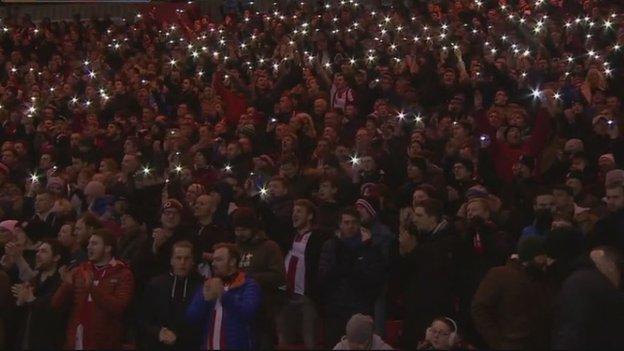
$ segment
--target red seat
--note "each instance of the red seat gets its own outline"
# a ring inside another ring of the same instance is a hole
[[[385,341],[391,346],[396,348],[398,345],[402,334],[403,324],[403,320],[390,320],[386,321],[385,328],[385,336],[386,334]]]

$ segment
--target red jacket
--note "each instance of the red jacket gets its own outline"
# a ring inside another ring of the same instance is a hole
[[[113,259],[110,263],[101,268],[97,268],[90,262],[84,262],[72,271],[73,284],[63,283],[56,292],[52,300],[52,307],[60,309],[71,305],[70,316],[67,327],[65,349],[76,349],[77,332],[79,325],[83,325],[83,349],[118,349],[122,347],[124,331],[122,323],[124,312],[130,302],[134,289],[134,281],[132,273],[128,266],[121,261]],[[93,284],[89,289],[86,285],[86,278],[90,273],[93,277]]]
[[[481,113],[475,117],[478,127],[477,129],[489,135],[492,142],[490,149],[496,172],[500,179],[507,183],[513,181],[513,165],[524,155],[538,158],[544,148],[550,133],[550,113],[542,107],[537,114],[531,135],[520,145],[516,147],[512,147],[506,142],[497,140],[496,135],[496,131],[488,124],[485,114]]]
[[[215,73],[213,77],[213,87],[218,95],[220,95],[224,104],[223,108],[224,108],[225,119],[228,125],[232,128],[236,126],[242,114],[246,113],[247,105],[247,101],[245,95],[224,86],[221,80],[223,78],[222,74]]]

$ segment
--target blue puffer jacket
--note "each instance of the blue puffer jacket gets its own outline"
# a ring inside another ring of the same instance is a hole
[[[223,309],[223,318],[222,320],[225,349],[229,349],[248,350],[257,348],[257,344],[254,321],[256,318],[261,301],[261,291],[259,285],[250,278],[246,277],[242,271],[234,280],[227,291],[221,296],[221,302]],[[203,294],[203,289],[199,288],[195,294],[193,300],[187,310],[187,317],[190,323],[205,325],[202,342],[202,349],[208,349],[207,340],[213,328],[215,308],[215,301],[205,301]]]

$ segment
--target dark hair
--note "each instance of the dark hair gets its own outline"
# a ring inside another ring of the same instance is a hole
[[[342,217],[345,215],[350,216],[356,218],[357,221],[360,222],[360,217],[359,213],[356,208],[352,206],[350,206],[343,208],[339,213],[339,217],[342,221]]]
[[[313,219],[317,218],[316,217],[316,211],[317,209],[313,202],[307,199],[303,198],[295,200],[293,206],[297,206],[304,207],[308,213],[313,215]]]
[[[85,212],[79,219],[79,220],[83,220],[86,226],[93,228],[94,230],[103,228],[102,222],[92,213],[90,212]]]
[[[422,207],[427,215],[436,217],[437,220],[440,220],[442,217],[444,208],[442,202],[436,199],[431,198],[425,200],[416,206],[417,207]]]
[[[239,249],[237,245],[230,243],[218,243],[213,246],[213,252],[217,250],[222,248],[227,250],[230,257],[230,258],[234,258],[236,261],[237,268],[239,264],[241,259],[241,254]]]
[[[95,230],[92,234],[92,236],[96,236],[102,239],[104,243],[105,246],[110,246],[111,248],[111,253],[114,253],[116,248],[116,243],[117,241],[115,237],[111,231],[107,229],[102,228]]]
[[[57,239],[50,238],[46,238],[41,240],[41,244],[40,245],[46,244],[50,246],[51,250],[53,256],[60,256],[60,259],[59,264],[65,261],[67,252]]]

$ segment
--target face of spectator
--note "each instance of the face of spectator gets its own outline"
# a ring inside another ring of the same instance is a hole
[[[607,209],[611,212],[615,212],[624,209],[624,187],[621,186],[616,188],[608,188],[606,191],[606,197]]]
[[[27,154],[27,150],[25,145],[23,143],[19,142],[14,144],[14,149],[18,156],[24,156]]]
[[[162,213],[161,218],[161,222],[162,226],[166,229],[172,230],[178,227],[180,223],[181,219],[181,216],[179,211],[173,208],[168,208],[170,209],[165,209]]]
[[[434,216],[430,216],[425,210],[422,206],[420,206],[413,209],[414,213],[414,223],[419,231],[424,232],[431,232],[438,224],[438,219]]]
[[[226,156],[228,159],[229,160],[233,160],[240,155],[240,149],[238,145],[233,143],[229,143],[226,150]]]
[[[554,198],[556,207],[560,209],[563,208],[567,207],[573,204],[573,198],[566,191],[555,189],[553,193]]]
[[[129,215],[125,214],[121,216],[121,228],[125,234],[135,233],[139,231],[140,229],[140,223],[133,217]]]
[[[549,210],[553,212],[555,211],[555,200],[553,195],[545,194],[544,195],[540,195],[536,197],[535,201],[534,208],[535,211],[544,210]]]
[[[215,209],[213,198],[209,195],[205,194],[199,196],[195,202],[193,209],[194,209],[194,216],[197,218],[204,218],[212,215]]]
[[[287,193],[287,189],[281,181],[271,181],[270,183],[269,181],[268,192],[270,197],[275,198],[285,196]]]
[[[292,163],[285,163],[280,166],[280,173],[282,176],[290,179],[296,176],[298,171],[298,166]]]
[[[337,188],[332,186],[334,185],[329,181],[324,181],[319,184],[319,187],[317,195],[320,200],[328,202],[332,202],[335,201],[335,197],[337,192]]]
[[[76,237],[72,231],[72,225],[68,224],[64,224],[61,228],[58,233],[57,238],[59,242],[62,246],[66,248],[70,248],[74,245],[76,241]]]
[[[236,260],[230,256],[229,251],[225,248],[219,248],[214,251],[213,255],[212,266],[212,270],[214,275],[221,278],[229,276],[237,271]]]
[[[569,178],[571,179],[567,179],[565,184],[572,189],[574,196],[578,196],[582,191],[583,190],[583,186],[582,182],[578,179],[574,178]]]
[[[254,234],[254,230],[251,228],[239,227],[235,227],[234,231],[237,243],[241,244],[246,243],[253,238]]]
[[[204,191],[201,185],[199,184],[191,184],[187,189],[185,196],[185,199],[188,205],[193,205],[198,197],[204,193]]]
[[[310,225],[313,218],[313,215],[307,211],[306,207],[294,205],[293,210],[292,217],[293,227],[298,230],[304,229]]]
[[[51,210],[54,204],[52,197],[48,194],[42,193],[44,194],[39,194],[35,199],[35,212],[38,214],[45,214]]]
[[[135,156],[127,154],[123,157],[121,167],[122,167],[122,171],[127,174],[130,174],[138,170],[139,166],[138,162]]]
[[[279,104],[278,102],[280,112],[285,113],[291,112],[293,109],[293,105],[292,101],[289,97],[285,96],[282,96],[279,100]]]
[[[45,271],[55,268],[56,264],[60,258],[58,255],[53,255],[52,248],[48,243],[41,243],[37,249],[35,260],[36,260],[35,267],[39,272]]]
[[[373,157],[367,156],[363,157],[362,156],[361,162],[362,166],[362,170],[366,172],[372,172],[376,170],[376,163]]]
[[[191,271],[193,267],[193,256],[191,248],[178,246],[174,248],[170,262],[173,272],[176,276],[180,277],[184,277],[188,276]]]
[[[572,162],[570,166],[570,170],[573,171],[583,172],[585,170],[586,164],[586,160],[582,157],[572,157]]]
[[[466,167],[466,166],[461,163],[456,163],[453,167],[453,172],[454,176],[457,181],[463,181],[469,179],[471,175],[469,171]]]
[[[314,114],[317,116],[324,116],[324,115],[327,111],[328,104],[327,103],[324,99],[320,98],[314,101],[314,107],[313,105]]]
[[[106,246],[103,239],[96,235],[91,235],[87,247],[87,254],[89,261],[96,263],[101,262],[110,257],[112,248],[110,246]]]
[[[39,165],[39,166],[42,170],[46,170],[50,169],[53,165],[52,159],[51,155],[47,154],[42,154],[40,158]]]
[[[351,215],[347,214],[342,214],[340,220],[339,227],[342,237],[347,238],[354,237],[359,234],[360,228],[360,224],[359,220],[355,217]]]
[[[432,346],[436,350],[448,350],[452,348],[452,346],[449,341],[452,330],[447,324],[440,321],[434,321],[431,325],[427,330],[427,337]]]
[[[506,137],[507,143],[513,146],[517,146],[521,144],[521,135],[519,129],[515,127],[511,127],[507,132]]]
[[[473,201],[468,204],[466,208],[467,218],[470,220],[478,217],[486,220],[490,218],[490,214],[488,209],[486,208],[482,202],[478,201]]]

